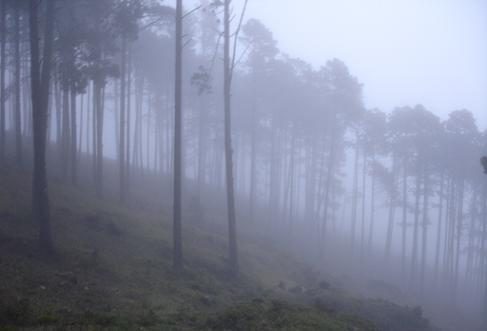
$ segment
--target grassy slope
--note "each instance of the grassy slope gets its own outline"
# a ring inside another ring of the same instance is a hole
[[[175,274],[171,269],[171,229],[168,216],[127,210],[115,204],[97,201],[92,195],[51,181],[52,221],[58,255],[53,259],[46,260],[37,253],[36,228],[30,217],[30,177],[12,169],[2,168],[0,175],[0,330],[16,329],[22,326],[34,329],[43,326],[62,329],[99,328],[132,330],[138,328],[161,330],[362,330],[393,330],[410,331],[429,330],[428,324],[416,310],[402,308],[383,302],[366,302],[351,298],[345,292],[331,287],[321,279],[311,277],[308,268],[267,247],[259,247],[254,244],[241,246],[241,261],[243,274],[237,282],[228,279],[225,272],[226,241],[224,237],[196,227],[186,227],[184,232],[187,269],[182,274]],[[367,319],[374,320],[374,327]]]

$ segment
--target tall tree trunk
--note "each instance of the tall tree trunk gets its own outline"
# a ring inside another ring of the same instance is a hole
[[[22,167],[23,163],[22,146],[21,116],[21,73],[20,38],[20,22],[21,14],[19,8],[19,4],[15,4],[14,8],[15,8],[14,20],[15,24],[14,29],[14,89],[14,95],[15,99],[14,101],[15,109],[14,107],[15,139],[16,161],[18,166]]]
[[[428,229],[429,218],[428,214],[429,210],[429,180],[428,171],[427,167],[424,167],[423,172],[423,203],[422,214],[423,212],[422,219],[422,249],[421,258],[420,281],[420,293],[423,294],[424,292],[425,275],[427,251]]]
[[[33,147],[34,153],[32,197],[32,214],[35,222],[39,224],[39,241],[42,252],[51,252],[53,248],[50,223],[48,190],[46,164],[46,143],[47,111],[49,99],[49,91],[51,71],[53,33],[54,11],[54,0],[45,0],[46,12],[46,20],[42,64],[41,69],[41,61],[39,53],[38,10],[38,2],[34,0],[30,0],[29,18],[30,32],[31,64],[31,87],[33,111]]]
[[[403,201],[402,212],[402,222],[401,251],[401,268],[403,275],[406,270],[406,245],[407,229],[408,207],[408,192],[407,188],[408,184],[407,168],[407,158],[403,162],[403,180],[402,185],[403,183],[402,192]]]
[[[79,128],[78,145],[77,150],[78,148],[78,152],[80,155],[83,151],[82,152],[83,143],[83,139],[84,119],[84,115],[85,111],[84,106],[84,101],[85,97],[83,93],[80,98],[80,107],[79,124]]]
[[[476,243],[476,230],[477,213],[478,187],[472,187],[473,192],[471,197],[470,206],[470,219],[468,233],[467,257],[466,266],[466,280],[470,281],[473,280],[472,273],[473,273],[474,255],[474,251]]]
[[[487,232],[487,184],[484,179],[482,194],[482,235],[481,250],[482,254],[481,261],[481,274],[483,271],[484,279],[484,293],[483,302],[484,306],[483,313],[484,318],[483,322],[485,327],[487,328],[487,259],[486,254]]]
[[[332,189],[335,170],[335,166],[336,140],[336,114],[333,114],[333,118],[331,120],[331,124],[330,147],[330,151],[328,160],[326,168],[327,168],[326,183],[324,202],[324,218],[323,227],[321,233],[321,245],[322,249],[325,249],[326,241],[326,233],[329,221],[329,207],[332,202]],[[323,255],[324,252],[320,253]]]
[[[249,216],[250,222],[255,223],[255,206],[257,178],[256,170],[257,154],[257,104],[255,94],[252,98],[253,102],[251,112],[251,133],[250,170],[250,178],[249,201]]]
[[[62,171],[63,179],[66,180],[68,176],[69,170],[70,152],[69,154],[71,142],[70,133],[69,99],[69,91],[65,86],[62,92],[63,98],[62,96],[63,101],[62,126],[62,134],[61,138],[62,142],[62,152],[61,157]]]
[[[443,216],[444,194],[444,186],[445,178],[444,180],[445,173],[442,171],[440,179],[439,199],[440,199],[439,203],[438,212],[438,219],[436,241],[435,257],[434,274],[434,284],[438,284],[438,276],[440,259],[441,243],[441,237],[443,225]]]
[[[289,207],[288,214],[289,228],[290,238],[292,241],[294,218],[294,202],[295,180],[295,158],[296,140],[295,125],[293,125],[292,134],[292,138],[290,154],[289,185]]]
[[[59,162],[62,163],[63,150],[62,141],[63,143],[62,134],[62,101],[61,90],[59,80],[59,78],[55,78],[54,83],[54,92],[53,90],[56,113],[56,142],[57,150],[59,157]]]
[[[98,162],[97,155],[97,139],[98,129],[97,125],[98,107],[99,102],[98,98],[99,90],[98,84],[95,78],[92,83],[92,139],[93,175],[94,182],[96,191],[98,196],[98,171],[97,160]]]
[[[144,82],[144,78],[140,76],[140,81],[136,83],[135,92],[135,112],[134,135],[134,143],[132,159],[133,157],[133,163],[136,169],[141,169],[142,167],[142,134],[142,114],[143,102]]]
[[[462,236],[463,218],[463,214],[464,194],[465,180],[461,178],[460,182],[458,202],[458,208],[457,213],[458,211],[457,222],[457,227],[456,240],[456,245],[455,252],[456,252],[454,264],[454,299],[455,301],[457,296],[458,290],[460,261],[461,247],[460,247]]]
[[[127,79],[127,104],[126,108],[127,112],[127,117],[126,121],[127,125],[126,140],[127,140],[126,145],[126,164],[125,168],[126,172],[126,177],[125,181],[126,185],[125,192],[126,198],[129,198],[130,182],[130,169],[131,161],[130,163],[131,143],[131,98],[132,76],[132,56],[131,47],[129,46],[127,51],[128,53],[128,59],[126,79]]]
[[[208,113],[207,96],[203,93],[200,97],[200,103],[198,130],[198,159],[197,178],[198,182],[197,193],[197,207],[201,215],[202,209],[201,199],[204,193],[203,188],[205,181],[206,160],[206,156],[207,142],[206,137],[208,133],[207,126],[207,111]]]
[[[71,181],[73,185],[77,185],[77,148],[78,150],[77,141],[77,135],[76,102],[76,91],[74,85],[71,89],[71,146],[70,150],[71,166]]]
[[[181,269],[183,265],[182,225],[182,173],[183,169],[182,158],[182,76],[183,65],[182,60],[183,45],[182,41],[183,37],[183,0],[177,0],[176,13],[176,68],[175,83],[175,111],[174,144],[174,166],[173,219],[173,267],[176,269]]]
[[[6,99],[5,94],[6,93],[5,86],[6,60],[6,19],[7,17],[6,12],[7,10],[6,1],[2,1],[0,9],[0,63],[0,163],[3,162],[5,155],[5,132],[6,128],[5,121],[5,103]]]
[[[362,192],[361,215],[361,219],[360,242],[360,255],[361,261],[364,257],[365,249],[365,224],[366,218],[365,214],[366,210],[366,193],[367,163],[367,152],[365,147],[363,150],[362,179]]]
[[[396,203],[397,203],[396,198],[396,184],[397,170],[398,172],[397,166],[397,162],[395,153],[393,153],[392,158],[391,183],[392,186],[389,198],[388,222],[387,229],[385,255],[386,263],[388,263],[390,258],[391,253],[392,241],[394,230],[395,215]]]
[[[375,176],[372,172],[371,175],[371,188],[370,213],[369,230],[368,243],[368,247],[369,257],[372,253],[373,237],[374,233],[375,219],[375,208],[376,180]],[[372,159],[372,164],[374,164],[375,160],[375,156],[373,152],[372,153],[371,157]]]
[[[415,193],[414,220],[413,229],[412,255],[411,259],[410,276],[410,285],[413,286],[415,285],[417,268],[418,252],[418,245],[420,209],[421,185],[421,162],[418,155],[416,174]]]
[[[237,275],[239,270],[238,263],[237,233],[236,230],[236,216],[235,205],[234,188],[232,148],[231,123],[231,87],[232,73],[233,69],[231,65],[230,52],[230,0],[224,0],[224,133],[225,155],[227,202],[227,206],[229,234],[229,254],[230,272],[233,276]]]
[[[354,163],[353,182],[352,194],[351,227],[351,241],[352,253],[355,249],[356,233],[357,214],[358,202],[358,194],[359,160],[359,151],[358,140],[355,147],[355,159]]]
[[[103,198],[104,176],[103,172],[104,168],[103,161],[103,131],[104,121],[103,92],[103,87],[101,79],[98,76],[95,82],[95,95],[94,95],[96,107],[96,154],[95,152],[96,158],[96,183],[95,185],[98,198]]]
[[[125,184],[126,177],[125,168],[126,164],[125,157],[126,148],[125,145],[126,139],[125,135],[126,129],[125,115],[126,97],[126,54],[127,50],[126,43],[126,37],[122,35],[121,60],[120,83],[120,109],[119,120],[120,118],[119,127],[120,138],[119,140],[120,144],[119,149],[119,179],[120,191],[119,190],[120,197],[120,201],[124,204],[126,201],[126,182]]]

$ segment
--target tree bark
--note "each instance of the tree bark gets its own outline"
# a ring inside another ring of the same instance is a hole
[[[20,15],[19,4],[15,4],[14,23],[14,70],[14,106],[15,104],[14,113],[15,135],[15,139],[16,161],[18,166],[22,167],[23,163],[22,146],[21,113],[21,70],[20,47]]]
[[[440,259],[441,243],[441,236],[443,229],[443,216],[444,194],[444,172],[442,172],[440,179],[439,199],[438,216],[437,234],[436,243],[435,261],[434,272],[434,284],[438,284],[438,276]]]
[[[358,140],[355,147],[355,156],[353,176],[352,198],[351,223],[351,240],[352,254],[355,248],[356,234],[357,213],[358,203],[358,186],[359,164],[359,151]]]
[[[6,1],[2,1],[0,9],[1,13],[0,22],[0,83],[0,163],[3,162],[5,155],[5,132],[6,128],[5,121],[5,103],[6,99],[5,94],[5,84],[6,62],[6,20],[7,16],[6,14],[7,10]]]
[[[51,253],[53,249],[50,222],[48,189],[46,163],[46,145],[47,111],[49,99],[49,93],[51,70],[53,36],[54,8],[54,0],[46,0],[46,21],[44,39],[44,45],[42,63],[42,69],[40,58],[38,24],[38,2],[34,0],[30,0],[29,16],[30,34],[31,62],[31,88],[33,111],[33,139],[34,153],[32,199],[33,218],[35,222],[39,224],[39,240],[41,251]]]
[[[397,165],[396,156],[393,152],[392,160],[391,181],[391,185],[392,185],[390,194],[389,199],[388,222],[387,229],[386,246],[385,251],[385,258],[387,264],[390,258],[391,253],[392,241],[394,230],[395,215],[396,203],[397,203],[396,190]]]
[[[176,269],[181,269],[183,265],[182,228],[182,203],[181,199],[182,193],[182,172],[183,168],[182,161],[182,75],[183,29],[183,0],[177,0],[176,9],[176,57],[175,94],[175,111],[174,144],[174,165],[173,220],[173,267]]]
[[[77,120],[76,115],[76,91],[74,85],[71,89],[71,106],[70,104],[71,110],[71,146],[70,150],[71,166],[71,183],[76,186],[77,183],[77,148],[78,150],[77,141]]]
[[[239,271],[238,260],[237,235],[236,230],[236,218],[234,190],[233,165],[231,127],[231,87],[232,71],[230,55],[230,0],[225,0],[224,3],[224,132],[225,158],[227,201],[228,224],[229,238],[229,260],[230,272],[232,276],[237,276]]]
[[[125,184],[126,176],[125,169],[126,163],[125,158],[126,146],[125,148],[126,139],[125,135],[126,127],[125,117],[126,105],[126,53],[127,49],[126,44],[126,37],[122,35],[121,59],[120,82],[120,98],[119,131],[120,135],[119,144],[119,186],[120,202],[125,204],[126,200],[126,182]]]

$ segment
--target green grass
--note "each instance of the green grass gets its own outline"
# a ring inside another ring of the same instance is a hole
[[[19,328],[65,330],[74,329],[143,330],[375,330],[399,315],[403,320],[424,321],[419,315],[408,315],[409,310],[395,306],[391,314],[389,305],[374,304],[372,312],[362,307],[370,305],[351,298],[336,289],[321,289],[317,283],[310,293],[295,294],[276,286],[281,282],[298,286],[304,274],[309,268],[274,249],[241,243],[241,263],[242,275],[236,280],[229,278],[226,271],[226,237],[197,227],[184,226],[185,252],[185,270],[176,274],[171,268],[171,228],[168,214],[130,210],[113,203],[97,200],[92,193],[69,187],[57,182],[50,182],[52,225],[57,254],[48,260],[38,253],[36,238],[37,227],[30,218],[30,179],[27,174],[3,167],[0,178],[0,330],[15,330]],[[377,328],[367,321],[369,316],[379,323]]]

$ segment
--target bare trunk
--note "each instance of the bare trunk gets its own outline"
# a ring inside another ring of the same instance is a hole
[[[420,293],[423,294],[424,292],[425,275],[427,251],[428,230],[429,216],[428,214],[429,210],[429,178],[427,172],[427,168],[425,167],[424,171],[423,198],[423,207],[422,211],[423,215],[422,220],[422,249],[421,258],[420,281]]]
[[[46,19],[42,65],[39,53],[38,11],[38,2],[34,0],[30,0],[29,18],[30,32],[31,64],[31,87],[33,110],[33,136],[34,156],[33,175],[32,198],[32,208],[34,221],[39,224],[39,239],[41,250],[45,252],[51,252],[53,248],[50,223],[46,162],[46,145],[47,111],[49,99],[49,92],[51,69],[54,13],[54,7],[53,0],[46,0]]]
[[[434,284],[437,284],[438,278],[439,267],[440,259],[441,241],[441,237],[443,225],[443,216],[444,194],[444,172],[442,172],[440,180],[439,202],[438,213],[438,219],[436,241],[435,261],[434,272]]]
[[[406,260],[406,250],[407,228],[408,206],[408,195],[407,186],[408,182],[407,177],[407,166],[406,164],[407,160],[403,160],[404,167],[403,172],[403,183],[402,192],[403,199],[402,214],[402,223],[401,254],[401,269],[403,273],[405,272]]]
[[[355,147],[355,159],[354,163],[353,182],[352,194],[351,227],[351,241],[352,253],[355,249],[356,233],[357,214],[358,202],[358,190],[359,156],[359,152],[358,141]]]
[[[234,188],[232,148],[231,123],[231,87],[232,71],[230,55],[230,0],[225,0],[224,3],[224,132],[225,158],[227,201],[229,240],[229,256],[230,272],[234,277],[239,273],[238,261],[238,255],[236,225],[236,216],[235,207]]]
[[[182,42],[183,34],[183,0],[177,0],[176,15],[176,56],[175,95],[175,111],[174,144],[174,164],[173,221],[173,265],[175,269],[181,269],[183,265],[182,229],[182,203],[181,199],[182,193],[182,172],[183,168],[182,159],[182,68],[182,58],[183,46]]]
[[[62,129],[61,142],[62,150],[61,159],[63,180],[66,180],[68,176],[69,170],[70,152],[69,154],[71,142],[70,133],[69,99],[69,91],[65,86],[62,92],[63,97]]]
[[[397,155],[393,154],[391,177],[392,184],[389,200],[388,221],[386,242],[385,255],[386,263],[389,262],[390,257],[391,253],[392,241],[394,230],[395,215],[396,203],[397,203],[396,198],[396,189],[397,165],[396,156]]]
[[[125,117],[126,95],[126,37],[122,36],[121,58],[120,91],[120,115],[119,130],[120,136],[119,143],[120,141],[119,152],[119,195],[120,201],[125,204],[126,200],[126,186],[125,179],[126,181],[125,165],[126,167],[125,154],[126,150],[125,145],[126,139],[125,135],[126,127]]]
[[[76,107],[76,92],[74,87],[72,87],[71,92],[71,146],[70,150],[71,164],[71,181],[73,185],[77,185],[77,130]]]
[[[6,99],[5,94],[6,93],[5,88],[6,59],[6,13],[7,9],[6,5],[6,1],[2,1],[0,9],[1,13],[0,22],[0,83],[0,163],[3,162],[5,155],[5,132],[6,128],[5,117],[5,103]]]
[[[421,186],[421,164],[419,158],[417,161],[415,192],[414,218],[413,231],[412,254],[410,272],[410,285],[413,286],[415,285],[417,268],[418,252],[418,244],[419,228],[420,208]]]
[[[21,75],[20,68],[21,64],[20,51],[20,15],[19,5],[17,4],[13,7],[15,7],[15,14],[14,18],[15,22],[14,33],[14,91],[14,103],[15,107],[14,109],[15,139],[16,161],[18,166],[22,167],[23,163],[22,146],[21,118]]]

